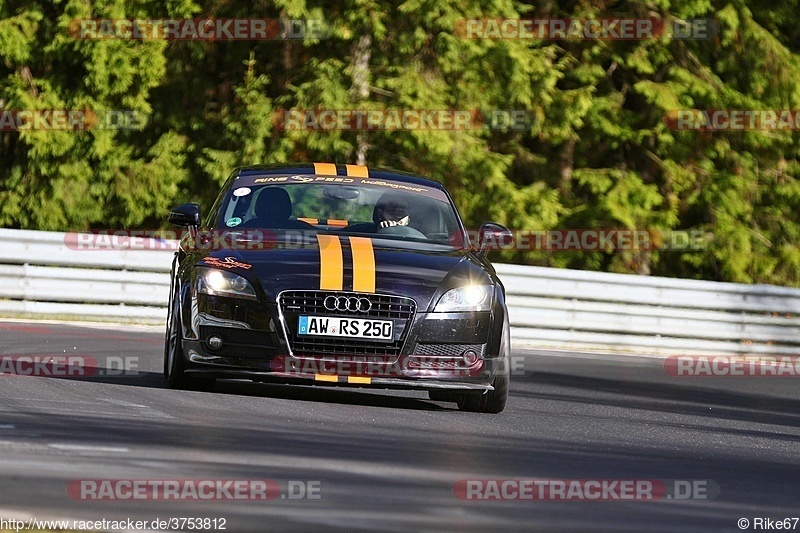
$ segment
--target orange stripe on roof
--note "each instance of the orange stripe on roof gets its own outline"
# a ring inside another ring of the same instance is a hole
[[[332,163],[314,163],[315,174],[320,175],[332,176],[336,176],[337,172],[336,165]]]
[[[351,177],[355,177],[368,178],[369,176],[368,167],[361,165],[350,165],[346,165],[347,176]]]

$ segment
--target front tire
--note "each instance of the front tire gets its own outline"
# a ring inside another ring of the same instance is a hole
[[[508,399],[509,385],[510,380],[508,375],[500,375],[495,377],[492,383],[494,390],[481,395],[475,394],[465,394],[461,395],[457,402],[459,410],[469,412],[489,413],[496,414],[502,412],[505,408]]]
[[[173,304],[167,321],[164,356],[164,375],[170,389],[176,389],[206,391],[214,390],[215,379],[190,377],[186,372],[186,363],[184,359],[182,345],[182,332],[180,307],[177,292],[173,299]]]
[[[500,348],[500,365],[492,382],[494,390],[480,395],[476,394],[464,394],[459,396],[457,402],[460,411],[487,413],[497,414],[504,410],[508,399],[510,384],[510,329],[506,313]]]

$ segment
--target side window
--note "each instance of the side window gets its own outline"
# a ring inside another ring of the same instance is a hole
[[[223,199],[228,196],[230,188],[238,172],[237,168],[226,181],[220,193],[217,197],[206,217],[205,226],[208,227],[215,227],[219,220],[219,212]]]
[[[252,217],[252,212],[251,208],[253,195],[234,197],[228,206],[228,209],[226,213],[225,220],[236,217],[246,221],[247,220]]]

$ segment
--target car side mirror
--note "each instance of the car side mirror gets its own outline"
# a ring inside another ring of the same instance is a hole
[[[506,227],[496,223],[486,222],[479,228],[479,253],[484,254],[488,251],[494,250],[498,250],[505,247],[509,243],[513,243],[513,236],[511,231]]]
[[[179,226],[190,227],[199,227],[201,223],[201,209],[199,205],[194,203],[187,203],[175,207],[170,210],[168,218],[168,222]]]

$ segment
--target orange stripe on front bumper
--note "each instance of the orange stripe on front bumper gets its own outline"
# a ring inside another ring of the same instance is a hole
[[[319,175],[332,176],[336,176],[337,172],[336,165],[331,163],[314,163],[315,174]]]
[[[370,239],[362,237],[350,237],[350,241],[353,258],[353,291],[360,292],[374,293],[376,289],[376,271],[374,250]]]
[[[315,381],[332,382],[338,382],[338,376],[336,375],[316,374],[315,377]]]
[[[343,255],[340,241],[337,236],[329,235],[317,235],[320,252],[320,290],[342,290],[343,286]]]
[[[347,381],[348,383],[355,384],[371,384],[371,378],[369,377],[352,376],[348,376]]]
[[[368,167],[361,165],[350,165],[346,165],[346,170],[347,176],[351,177],[355,177],[368,178],[369,176]]]

